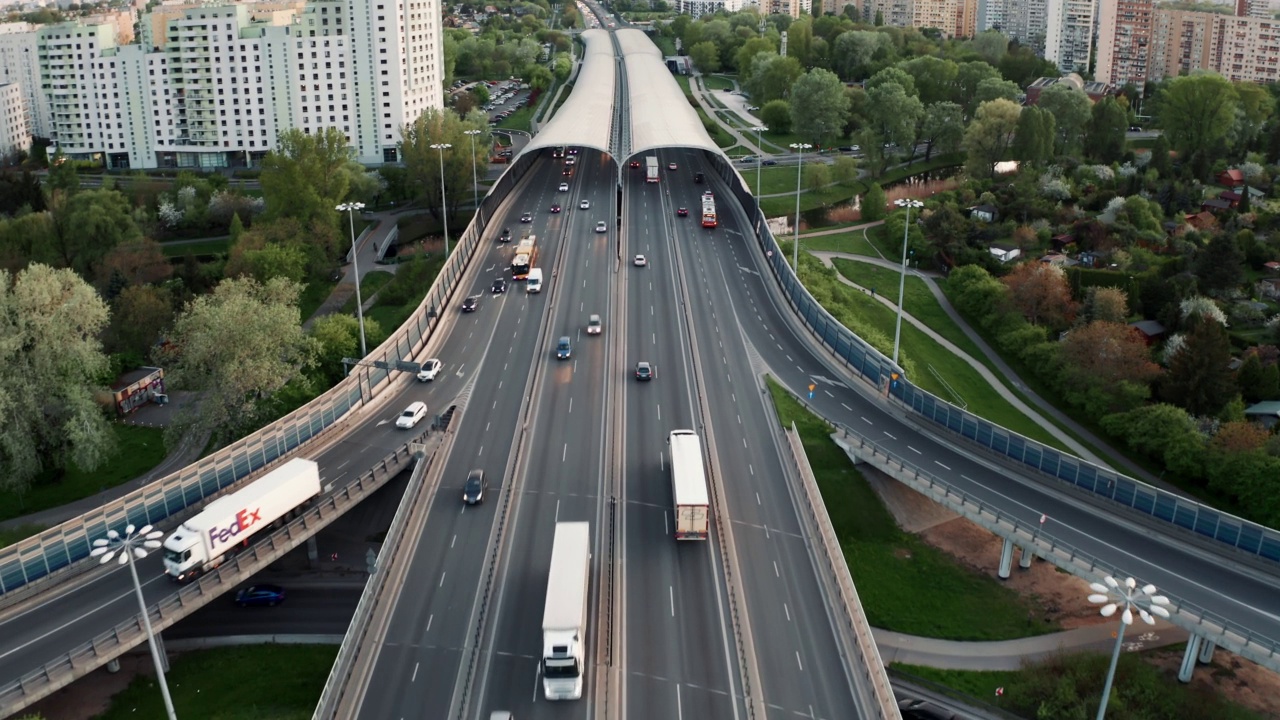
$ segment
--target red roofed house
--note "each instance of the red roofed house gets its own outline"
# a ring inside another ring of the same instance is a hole
[[[1217,176],[1216,180],[1218,184],[1228,188],[1235,188],[1243,186],[1245,181],[1242,171],[1238,169],[1233,168],[1224,171]]]

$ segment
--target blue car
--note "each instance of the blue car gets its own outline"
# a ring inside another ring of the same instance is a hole
[[[277,585],[261,584],[239,590],[235,597],[236,604],[242,607],[251,606],[275,606],[283,602],[285,598],[285,592],[283,588]]]

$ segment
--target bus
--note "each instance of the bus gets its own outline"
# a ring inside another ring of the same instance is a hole
[[[648,156],[646,159],[646,170],[647,174],[646,178],[646,182],[651,183],[655,183],[659,182],[659,170],[658,159],[654,156]]]
[[[709,495],[700,440],[695,431],[688,429],[679,429],[671,432],[668,439],[671,455],[671,475],[675,525],[675,539],[680,540],[707,540],[709,536],[710,515],[709,508]]]
[[[528,276],[530,269],[534,267],[537,257],[537,250],[536,235],[526,235],[520,240],[515,249],[515,254],[511,266],[512,275],[514,280],[525,280]]]
[[[702,226],[705,228],[714,228],[718,225],[715,202],[712,192],[708,190],[702,195]]]

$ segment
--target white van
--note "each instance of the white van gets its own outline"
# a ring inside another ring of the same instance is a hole
[[[531,268],[527,277],[526,288],[526,293],[540,293],[542,288],[543,274],[541,268]]]

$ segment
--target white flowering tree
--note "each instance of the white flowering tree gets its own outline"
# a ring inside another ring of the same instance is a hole
[[[1211,299],[1198,295],[1181,301],[1180,308],[1182,319],[1187,320],[1194,316],[1199,316],[1214,320],[1224,327],[1229,326],[1227,317],[1220,307]]]

